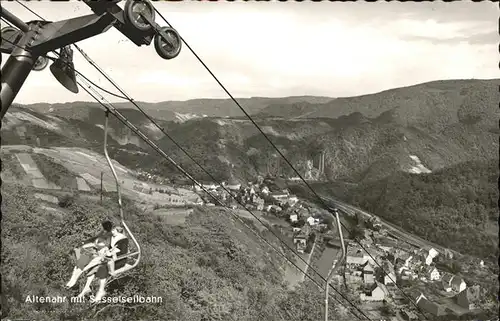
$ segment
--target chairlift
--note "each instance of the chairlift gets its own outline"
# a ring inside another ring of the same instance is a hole
[[[132,240],[137,251],[130,253],[126,253],[117,256],[115,263],[124,260],[129,260],[132,258],[133,262],[131,265],[128,261],[123,267],[115,270],[115,275],[108,278],[105,284],[108,284],[117,278],[117,276],[122,274],[136,267],[140,261],[141,253],[141,249],[139,244],[127,225],[125,221],[123,212],[120,185],[117,175],[107,150],[108,125],[109,111],[110,110],[106,110],[105,115],[104,138],[104,154],[115,179],[118,197],[118,204],[120,215],[121,223],[123,227],[128,235]]]

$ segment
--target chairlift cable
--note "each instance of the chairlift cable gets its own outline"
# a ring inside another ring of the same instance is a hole
[[[84,90],[107,110],[108,110],[126,126],[133,131],[144,141],[169,161],[188,178],[201,187],[203,191],[212,197],[216,202],[230,210],[228,206],[223,205],[223,203],[212,194],[209,192],[188,173],[177,164],[154,143],[124,116],[113,107],[112,109],[105,105],[85,88],[80,82],[77,82]],[[312,281],[316,285],[321,289],[321,287],[316,280],[299,267],[296,263],[287,258],[283,253],[268,241],[244,223],[243,224],[274,250],[283,257]],[[282,240],[270,229],[252,212],[230,192],[222,186],[222,188],[243,207],[267,229],[275,236],[290,250],[296,255],[295,251]],[[332,285],[328,285],[340,295],[343,299],[347,301],[367,319],[372,320],[362,311]],[[298,256],[301,260],[305,262],[307,267],[320,276],[324,280],[322,276],[302,258]],[[119,258],[126,258],[130,256],[137,255],[137,253],[131,253]],[[211,174],[198,163],[197,165],[201,167],[206,173],[213,177]],[[88,78],[78,71],[78,76],[82,76],[86,81]],[[334,296],[333,298],[341,305],[346,306]],[[173,138],[169,137],[176,145],[182,148]],[[360,320],[361,318],[351,310],[349,311]],[[185,150],[183,150],[189,158],[196,162]],[[238,216],[230,211],[237,219],[241,219]],[[214,181],[220,184],[221,183],[214,179]],[[54,60],[51,56],[47,58]],[[27,49],[22,47],[18,46],[22,49]],[[87,87],[91,88],[89,84]],[[9,41],[3,38],[3,40]],[[100,98],[104,100],[104,97]],[[111,279],[107,283],[113,280]],[[108,102],[111,107],[112,105]]]
[[[110,76],[105,73],[84,51],[75,44],[73,44],[75,47],[89,63],[105,77],[110,83],[114,85],[117,90],[126,97],[125,99],[132,103],[139,111],[159,129],[189,158],[213,180],[222,186],[217,180],[178,143],[151,117],[137,104],[135,100],[128,95],[116,82],[112,80]],[[202,61],[187,44],[181,36],[181,39],[202,63],[209,70],[207,66]],[[252,212],[244,206],[246,210],[262,224],[265,226],[261,220]],[[238,199],[229,190],[224,187],[222,187],[234,200]],[[274,232],[270,230],[274,236],[287,246],[289,245],[280,238]],[[216,78],[214,74],[210,72],[212,75],[228,94],[232,97],[231,95]],[[155,7],[155,10],[165,21],[171,28],[171,26]],[[319,275],[326,283],[326,279],[311,267],[312,270]],[[29,10],[41,19],[45,19],[30,9]],[[330,285],[336,292],[340,294],[337,289],[330,284]],[[298,256],[304,263],[308,263],[299,256]],[[25,7],[25,4],[20,4]],[[354,306],[351,302],[352,307]]]
[[[190,159],[204,172],[225,191],[235,200],[242,206],[255,218],[262,224],[265,226],[263,222],[252,212],[245,206],[241,202],[237,201],[237,197],[232,193],[225,187],[207,170],[197,161],[178,143],[150,116],[127,94],[100,68],[81,49],[80,51],[84,57],[88,58],[90,63],[107,79],[125,96],[126,96],[128,101],[130,102],[169,139]],[[269,229],[270,232],[282,243],[288,246],[276,233]],[[308,265],[311,270],[317,274],[325,281],[327,280],[322,276],[314,269]],[[307,264],[307,262],[293,251],[293,249],[289,248],[295,254],[303,261]],[[337,293],[341,295],[341,294],[333,285],[329,284]],[[354,308],[356,306],[351,303]],[[342,297],[347,300],[343,295]]]
[[[10,22],[2,17],[1,20],[9,26],[13,28],[15,28]]]
[[[330,206],[326,204],[322,197],[320,197],[307,181],[302,176],[286,157],[277,147],[265,133],[246,110],[241,105],[219,80],[211,70],[204,62],[189,45],[181,35],[181,39],[184,44],[204,67],[207,71],[237,106],[260,132],[271,145],[279,154],[291,168],[300,179],[300,180],[304,182],[308,188],[316,197],[324,208],[326,210],[331,214],[333,214]],[[391,277],[379,263],[375,259],[369,251],[357,240],[355,241],[370,257],[383,272],[396,286],[424,317],[427,317],[420,308]],[[155,7],[155,12],[161,17],[168,26],[173,27],[163,15]],[[349,232],[351,231],[341,222],[341,225]]]
[[[111,82],[115,85],[115,87],[128,97],[127,99],[131,102],[137,107],[139,108],[139,107],[132,98],[129,98],[118,85],[111,80],[109,76],[105,75],[105,73],[99,68],[95,62],[88,61],[97,69]],[[335,291],[346,300],[356,309],[364,316],[369,320],[370,320],[364,313],[340,292],[334,287],[330,283],[330,285],[334,291]],[[253,216],[262,224],[264,223],[252,212],[237,200],[235,196],[226,189],[223,187],[230,196],[235,199],[241,205]],[[287,243],[282,240],[271,230],[266,226],[267,229],[274,235],[287,247],[294,253],[295,253],[292,248],[289,247]],[[326,279],[323,277],[308,264],[307,263],[304,259],[299,256],[300,259],[305,262],[309,268],[315,272],[324,280]],[[43,18],[30,9],[28,8],[17,0],[15,1],[19,3],[24,7],[27,8],[29,11],[33,13],[40,18],[43,19]],[[87,54],[82,53],[83,51],[75,45],[77,48],[82,54],[85,57],[90,59]],[[179,167],[181,166],[175,166],[182,171],[184,175],[190,175],[181,168]],[[163,152],[164,156],[176,165],[170,157]],[[185,150],[181,148],[185,154],[194,161],[194,160]],[[201,168],[207,173],[209,174],[199,163],[195,162]],[[180,147],[172,138],[168,136],[178,147]],[[155,125],[161,129],[164,134],[166,134],[164,130],[161,128],[155,123]],[[296,266],[294,262],[289,261],[294,265],[300,270],[302,270]],[[194,53],[194,52],[190,47],[189,49]],[[207,194],[211,195],[213,198],[214,196],[209,193]],[[127,122],[129,121],[124,117]],[[140,137],[139,133],[136,132],[136,135],[137,133]],[[219,82],[220,85],[222,86],[223,85]],[[334,297],[337,301],[338,301],[338,299]],[[229,92],[225,91],[230,95]],[[151,119],[149,116],[148,118],[151,120]],[[210,176],[213,178],[213,177],[211,174]],[[312,279],[309,275],[308,277]],[[166,19],[162,17],[164,20]],[[201,59],[197,58],[201,61]],[[213,77],[216,77],[213,75],[212,73]],[[143,114],[145,114],[142,110]],[[203,191],[207,192],[206,190]],[[280,253],[282,252],[277,251]],[[155,11],[157,11],[156,8]],[[117,115],[115,114],[114,114],[115,116]],[[146,136],[143,134],[142,134],[142,135]],[[142,137],[141,137],[141,138],[145,139]],[[183,39],[182,40],[185,42]],[[147,140],[147,135],[146,138]]]
[[[80,83],[78,83],[88,94],[103,106],[106,110],[111,112],[114,116],[135,133],[144,141],[154,149],[163,157],[165,153],[144,134],[132,124],[128,120],[125,116],[121,115],[117,109],[110,103],[105,104]],[[229,212],[254,234],[268,245],[276,252],[284,257],[285,259],[306,276],[316,285],[321,288],[320,284],[312,277],[298,266],[295,262],[291,261],[288,257],[263,237],[243,222],[239,216],[231,211]],[[188,176],[188,178],[201,187],[203,191],[212,197],[216,202],[230,210],[230,208],[222,203],[218,198],[208,191],[192,177]],[[364,317],[371,321],[360,309],[354,306]],[[345,306],[339,299],[334,296],[333,298],[341,305]],[[307,267],[317,273],[310,265],[306,263]],[[358,315],[349,310],[351,313],[359,319],[361,319]],[[340,293],[339,293],[347,302],[352,303]],[[242,206],[249,211],[241,202],[237,201]],[[274,234],[266,225],[263,226]],[[100,96],[103,101],[105,97]],[[175,164],[178,169],[182,169],[179,167]],[[92,89],[89,85],[88,89]],[[289,246],[289,249],[293,251]],[[334,287],[333,289],[337,291]]]
[[[67,66],[78,75],[84,79],[88,82],[102,91],[112,96],[122,99],[127,100],[127,98],[123,96],[117,94],[105,89],[98,85],[83,74],[77,70],[72,66],[64,61],[61,60],[59,61]],[[16,47],[24,50],[25,48],[9,40],[2,37],[1,38],[2,40]],[[45,57],[53,61],[57,61],[57,58],[51,57],[47,55]],[[54,54],[58,57],[61,55],[55,51],[50,52]]]
[[[116,110],[116,108],[110,108],[111,104],[108,101],[108,106],[104,105],[101,101],[106,99],[101,96],[101,100],[87,90],[93,88],[89,85],[85,86],[77,81],[77,83],[82,88],[93,98],[104,107],[106,111],[110,111],[113,115],[136,134],[162,156],[167,158],[175,167],[196,184],[206,193],[212,197],[216,202],[230,210],[230,208],[222,203],[218,198],[208,191],[178,165],[167,155],[153,142],[145,135],[140,132],[138,128],[134,125],[124,116]],[[247,225],[235,214],[231,212],[237,219],[241,221],[243,225],[253,232],[257,236],[272,248],[279,254],[283,256],[290,263],[312,281],[320,288],[321,288],[317,281],[313,279],[310,275],[304,272],[297,264],[290,260],[278,249],[268,241]],[[267,229],[281,241],[283,242],[276,234],[265,225],[263,226]],[[132,253],[120,258],[125,258],[130,256],[137,255],[137,253]],[[250,211],[240,201],[235,200],[241,205],[248,211]],[[335,297],[333,297],[338,303],[344,306],[345,305]],[[306,263],[307,267],[317,273],[310,265]],[[251,211],[250,213],[263,224]],[[285,244],[294,254],[296,254],[293,250]],[[360,319],[360,317],[353,313],[353,315]],[[82,76],[82,74],[78,72],[78,76]],[[229,192],[230,195],[234,198],[233,194]],[[305,261],[305,260],[298,256],[301,260]],[[345,300],[349,301],[347,298],[343,297]],[[171,138],[176,145],[178,144]],[[94,89],[94,93],[98,93]],[[206,170],[202,166],[202,170]],[[363,315],[365,314],[361,311],[360,311]],[[53,59],[55,58],[49,57],[49,58]],[[26,49],[21,47],[19,48]]]

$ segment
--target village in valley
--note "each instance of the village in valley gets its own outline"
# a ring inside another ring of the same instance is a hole
[[[344,291],[376,320],[422,320],[426,319],[453,320],[462,316],[479,314],[489,304],[496,304],[483,299],[484,291],[479,284],[468,283],[459,274],[460,268],[453,274],[453,267],[456,263],[455,253],[451,250],[439,251],[432,247],[422,247],[396,237],[382,227],[378,218],[372,216],[370,220],[355,214],[342,213],[342,221],[350,227],[351,231],[344,231],[344,240],[346,248],[346,258],[339,274],[333,276],[332,285],[340,287]],[[250,182],[245,185],[235,181],[223,182],[221,186],[208,182],[202,183],[203,188],[197,185],[183,186],[198,195],[199,199],[188,201],[180,199],[171,205],[178,206],[194,205],[215,206],[213,196],[222,201],[223,205],[241,212],[246,208],[278,228],[287,241],[308,263],[296,262],[323,285],[330,269],[341,256],[341,244],[332,215],[311,203],[291,194],[286,188],[286,184],[278,184],[275,179],[259,177],[255,182]],[[144,193],[160,193],[165,192],[160,188],[144,187]],[[481,269],[487,269],[482,261],[477,261],[477,274],[481,275]],[[143,175],[142,179],[152,180],[151,175]],[[306,270],[311,265],[318,273]],[[227,191],[235,195],[237,200],[231,197]],[[171,191],[169,195],[176,194]]]

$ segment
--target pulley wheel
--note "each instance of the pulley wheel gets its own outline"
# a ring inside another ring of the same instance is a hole
[[[151,21],[155,21],[155,10],[153,4],[148,0],[127,0],[124,7],[124,11],[125,17],[128,23],[129,23],[137,29],[141,31],[147,31],[151,29],[152,25],[143,16],[147,16]]]
[[[167,38],[166,40],[158,33],[155,35],[154,42],[155,49],[157,53],[161,58],[169,60],[174,58],[178,56],[181,50],[182,45],[182,41],[180,36],[176,30],[170,27],[162,27],[161,30],[166,34]]]
[[[35,71],[40,71],[44,69],[48,66],[49,60],[47,57],[43,56],[39,56],[35,62],[33,68],[31,68]]]

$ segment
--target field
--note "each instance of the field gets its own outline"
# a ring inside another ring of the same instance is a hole
[[[163,218],[163,220],[166,224],[173,225],[181,225],[185,224],[186,220],[186,218],[194,211],[191,209],[175,209],[171,208],[169,209],[161,209],[155,210],[151,213],[154,215],[157,215]]]
[[[99,191],[101,183],[101,172],[102,174],[103,192],[116,192],[116,183],[104,156],[86,149],[61,147],[47,148],[36,148],[20,145],[15,146],[2,146],[2,160],[5,161],[7,171],[1,175],[4,181],[15,181],[41,189],[61,189],[50,180],[57,180],[66,183],[76,190],[87,192],[92,190]],[[143,193],[134,189],[134,185],[145,185],[135,177],[136,173],[113,160],[114,167],[120,182],[122,195],[141,203],[157,204],[161,206],[171,204],[167,199],[167,194],[155,193],[151,194]],[[154,184],[147,184],[148,187],[168,190],[186,200],[194,201],[198,196],[189,190]]]

